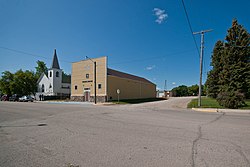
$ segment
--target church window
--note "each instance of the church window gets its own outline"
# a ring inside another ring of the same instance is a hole
[[[59,72],[57,71],[56,73],[56,77],[59,77]]]
[[[44,84],[42,84],[42,92],[44,92]]]
[[[49,76],[52,77],[52,72],[50,70]]]

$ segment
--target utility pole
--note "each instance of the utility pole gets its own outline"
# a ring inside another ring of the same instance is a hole
[[[201,92],[202,81],[202,77],[203,63],[204,47],[204,35],[206,32],[210,32],[213,30],[211,29],[207,30],[203,30],[199,32],[195,32],[192,34],[196,35],[197,34],[201,34],[201,45],[200,50],[201,48],[200,53],[200,77],[199,88],[198,107],[201,107],[201,96],[202,90]]]
[[[167,91],[167,80],[165,80],[164,91]]]
[[[96,60],[94,63],[94,91],[95,101],[95,105],[97,102],[96,89]]]
[[[94,64],[94,101],[96,105],[97,102],[96,89],[96,61],[94,61],[90,58],[86,56],[86,58],[93,62]]]
[[[164,91],[164,97],[167,98],[167,80],[165,80]]]

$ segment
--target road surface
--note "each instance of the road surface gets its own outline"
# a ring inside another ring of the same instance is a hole
[[[69,167],[69,165],[83,167],[87,166],[96,167],[134,167],[142,166],[145,167],[163,167],[167,166],[176,167],[180,167],[184,166],[191,167],[233,167],[237,166],[250,167],[250,114],[244,113],[239,114],[235,113],[204,113],[188,110],[183,107],[190,99],[184,98],[176,98],[168,101],[130,105],[121,105],[105,106],[85,104],[59,104],[37,103],[0,102],[0,166],[3,167],[51,166],[56,167]]]

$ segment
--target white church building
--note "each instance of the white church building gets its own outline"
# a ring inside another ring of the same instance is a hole
[[[37,82],[38,86],[38,91],[36,95],[37,100],[39,97],[39,95],[43,95],[45,97],[51,96],[58,97],[70,97],[71,77],[64,74],[62,69],[60,69],[60,68],[57,56],[56,50],[55,48],[52,64],[50,69],[48,69],[48,74],[42,73],[41,75]],[[46,98],[49,99],[51,98]]]

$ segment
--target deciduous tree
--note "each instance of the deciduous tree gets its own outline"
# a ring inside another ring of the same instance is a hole
[[[37,63],[37,67],[35,67],[36,71],[36,78],[38,79],[41,75],[43,73],[47,74],[48,73],[48,69],[46,65],[43,61],[39,61],[38,59]]]
[[[36,76],[34,72],[26,70],[27,71],[18,70],[16,73],[12,74],[11,72],[7,71],[3,72],[2,78],[0,80],[0,88],[3,92],[5,94],[14,94],[27,95],[31,94],[35,95],[36,89]]]
[[[12,87],[14,76],[10,71],[4,71],[2,74],[2,76],[0,80],[0,88],[3,94],[7,94],[10,95],[11,93]]]

